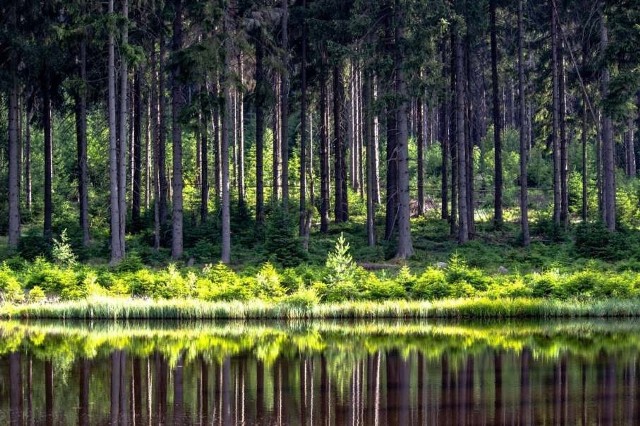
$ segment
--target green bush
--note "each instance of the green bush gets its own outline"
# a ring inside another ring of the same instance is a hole
[[[359,288],[351,281],[343,281],[331,284],[323,283],[315,283],[313,287],[317,292],[323,302],[336,303],[352,300],[357,300],[361,298],[362,294]]]
[[[364,284],[364,294],[367,299],[376,301],[385,300],[402,299],[406,298],[407,293],[403,284],[394,280],[380,280],[373,274],[369,274],[369,277]]]
[[[294,232],[295,228],[291,220],[292,215],[289,215],[285,207],[277,204],[267,219],[265,234],[265,242],[264,247],[268,259],[276,262],[285,267],[293,267],[306,259],[306,252],[304,251],[300,240]]]
[[[538,298],[547,298],[553,295],[559,285],[560,278],[557,272],[553,271],[541,273],[535,273],[528,276],[527,277],[530,286],[532,290],[532,296]]]
[[[251,290],[255,285],[251,282],[243,281],[227,266],[219,262],[216,266],[207,265],[203,270],[203,277],[198,278],[195,283],[195,294],[197,298],[209,301],[225,301],[238,300],[243,301],[251,299],[254,296]]]
[[[590,257],[608,260],[613,260],[617,255],[616,244],[616,236],[606,228],[602,222],[582,222],[577,227],[575,233],[575,248],[578,253],[585,257]]]
[[[28,293],[28,302],[33,303],[40,303],[44,301],[46,297],[45,292],[38,286],[34,286]]]
[[[0,269],[0,301],[17,302],[22,302],[24,299],[24,292],[19,282],[12,271],[4,264]]]
[[[394,280],[394,284],[400,285],[406,291],[410,291],[414,287],[418,277],[412,274],[408,266],[404,265],[399,271]]]
[[[300,288],[292,294],[286,296],[283,300],[283,303],[287,306],[306,311],[310,310],[319,303],[320,299],[315,289],[311,288]]]
[[[618,298],[631,298],[637,296],[638,292],[635,288],[633,279],[631,277],[623,275],[607,276],[606,279],[600,280],[594,287],[592,293],[594,298],[605,298],[609,297]]]
[[[490,278],[485,276],[479,269],[469,268],[463,258],[456,253],[454,253],[450,259],[449,265],[446,269],[446,280],[451,286],[460,288],[464,287],[464,283],[468,284],[475,290],[482,291],[486,290],[488,286],[491,282]],[[466,289],[463,293],[468,293]],[[459,293],[461,291],[455,291]]]
[[[51,246],[47,240],[42,235],[40,231],[33,231],[21,237],[18,246],[18,254],[24,259],[28,261],[34,261],[38,258],[43,257],[49,258],[51,254]]]
[[[585,297],[587,298],[591,296],[593,291],[597,287],[602,287],[607,278],[604,274],[589,270],[585,270],[574,273],[560,280],[560,285],[556,286],[553,295],[558,298]]]
[[[286,268],[282,273],[280,277],[281,283],[287,293],[292,293],[303,287],[305,283],[304,279],[298,273],[296,269],[292,268]]]
[[[264,300],[271,300],[278,299],[284,296],[285,290],[281,284],[280,277],[277,271],[271,263],[267,262],[262,267],[256,276],[254,291],[255,296]]]
[[[510,277],[510,279],[505,280],[501,283],[495,282],[490,285],[486,292],[487,296],[494,299],[503,298],[516,298],[531,297],[533,294],[533,289],[529,286],[527,286],[521,277]]]
[[[447,282],[445,271],[441,269],[431,268],[427,268],[416,280],[411,290],[412,297],[415,299],[425,299],[429,300],[440,299],[448,297],[451,295],[451,290],[449,285]]]
[[[135,272],[146,268],[140,256],[137,252],[130,252],[125,258],[120,261],[113,269],[114,271],[119,273],[128,272]]]

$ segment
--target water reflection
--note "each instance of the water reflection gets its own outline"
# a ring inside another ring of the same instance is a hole
[[[160,425],[164,424],[233,425],[339,425],[440,424],[444,425],[639,424],[640,391],[638,387],[640,340],[638,322],[587,322],[483,324],[383,323],[298,323],[254,324],[246,323],[150,324],[46,324],[0,323],[0,424]]]

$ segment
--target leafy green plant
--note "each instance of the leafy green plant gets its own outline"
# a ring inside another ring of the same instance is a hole
[[[68,267],[74,267],[77,263],[77,257],[74,252],[68,238],[66,228],[61,232],[60,239],[53,238],[52,257],[54,262],[60,265]]]
[[[262,267],[256,276],[254,292],[257,297],[261,299],[268,300],[278,299],[285,295],[285,289],[281,286],[280,277],[277,271],[271,263],[267,262]]]
[[[441,269],[432,268],[428,268],[418,277],[413,286],[411,291],[413,299],[425,299],[429,300],[446,298],[451,295],[451,290],[447,281],[445,271]]]
[[[39,303],[43,302],[46,298],[45,292],[38,286],[34,286],[28,293],[28,299],[27,299],[29,303]]]

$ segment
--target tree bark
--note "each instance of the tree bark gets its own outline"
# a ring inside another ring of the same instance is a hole
[[[367,192],[367,233],[368,245],[373,248],[376,244],[375,223],[375,206],[376,202],[375,195],[375,144],[373,139],[374,115],[372,100],[373,84],[372,73],[370,68],[367,65],[364,71],[363,94],[363,99],[364,119],[363,123],[364,143],[366,147],[367,175],[367,180],[366,184]]]
[[[344,222],[348,221],[347,178],[346,149],[343,121],[342,119],[344,104],[344,84],[342,72],[342,65],[338,64],[333,67],[333,103],[334,157],[334,181],[335,189],[334,218],[336,223]]]
[[[307,123],[307,72],[306,68],[307,64],[307,29],[306,22],[303,14],[301,50],[301,71],[300,116],[300,161],[299,180],[300,184],[299,195],[299,236],[305,241],[309,238],[307,224],[310,213],[307,209],[306,202],[306,191],[307,135],[306,129]],[[302,1],[303,13],[306,13],[306,0]]]
[[[8,211],[9,215],[8,222],[8,245],[10,250],[15,250],[18,246],[20,235],[20,188],[19,183],[20,179],[19,172],[19,144],[20,144],[18,131],[19,113],[19,107],[18,102],[19,90],[17,74],[18,70],[16,53],[12,52],[10,61],[11,71],[11,85],[8,102],[9,125],[8,156],[9,163],[8,184]],[[12,6],[11,11],[13,24],[16,24],[16,6]]]
[[[52,191],[53,167],[53,151],[52,140],[53,136],[52,115],[51,84],[48,69],[44,69],[44,74],[42,88],[43,106],[44,150],[44,230],[43,234],[45,239],[50,242],[52,239],[52,218],[53,214]]]
[[[281,135],[280,141],[281,145],[282,171],[281,183],[282,185],[282,201],[286,212],[288,212],[289,188],[289,139],[288,135],[289,103],[288,101],[290,84],[289,75],[289,48],[288,25],[289,14],[288,7],[289,0],[282,0],[282,7],[283,11],[282,20],[282,36],[283,64],[284,70],[280,78],[280,107],[281,111],[280,116],[281,123],[280,127]]]
[[[323,51],[322,66],[320,73],[320,100],[319,98],[321,123],[320,130],[320,169],[321,191],[321,204],[320,213],[321,219],[320,230],[323,234],[328,232],[329,216],[329,146],[327,123],[328,124],[328,111],[326,72],[326,59]]]
[[[231,240],[230,217],[230,193],[229,170],[229,133],[232,127],[233,114],[232,103],[231,88],[233,80],[231,73],[231,62],[234,57],[234,49],[232,37],[227,37],[224,46],[225,52],[224,99],[224,112],[222,124],[221,151],[221,172],[222,194],[222,237],[221,262],[229,264],[231,257]],[[235,0],[230,0],[228,3],[224,21],[225,32],[232,35],[235,30],[236,4]]]
[[[602,187],[603,207],[603,221],[606,227],[611,231],[615,231],[616,227],[616,211],[615,194],[616,190],[615,175],[615,146],[613,138],[613,125],[612,120],[607,111],[604,111],[602,122],[602,163],[603,183]],[[606,51],[608,44],[608,34],[604,10],[601,10],[601,51]],[[610,75],[606,64],[601,79],[602,98],[606,99],[608,95]],[[603,9],[605,4],[601,1],[600,5]]]
[[[558,44],[557,12],[555,6],[555,0],[550,0],[551,18],[552,80],[552,141],[553,163],[553,196],[554,200],[553,215],[553,220],[556,225],[561,225],[562,216],[561,163],[559,132],[560,122],[560,95],[559,91],[560,83],[559,61],[558,54],[559,53]]]
[[[125,256],[126,211],[127,167],[127,163],[126,159],[128,134],[127,129],[128,93],[128,61],[125,55],[121,55],[120,72],[120,110],[118,149],[118,198],[120,219],[119,220],[119,231],[120,235],[119,240],[121,247],[122,256]],[[122,14],[124,18],[122,29],[122,46],[128,45],[128,12],[129,0],[123,0],[123,7]]]
[[[503,177],[502,154],[500,98],[498,69],[497,71],[498,56],[497,45],[496,14],[497,0],[490,0],[491,60],[492,85],[493,101],[494,146],[494,163],[495,167],[494,172],[494,225],[496,229],[501,229],[503,225],[503,213],[502,209],[503,197]]]
[[[530,238],[528,218],[528,172],[527,167],[528,159],[527,132],[526,107],[525,109],[526,98],[525,94],[523,44],[524,46],[523,7],[523,0],[518,0],[518,80],[519,102],[520,125],[519,138],[520,148],[519,152],[520,156],[520,219],[523,246],[528,247],[530,243]]]
[[[635,177],[636,175],[635,143],[635,120],[633,115],[630,115],[627,121],[627,135],[625,147],[626,159],[625,163],[626,165],[626,173],[628,177]]]
[[[208,215],[209,193],[209,163],[208,158],[209,156],[207,122],[206,115],[200,111],[198,115],[199,141],[201,154],[200,173],[201,186],[200,187],[200,217],[201,223],[206,223]]]
[[[244,152],[245,146],[244,137],[244,109],[243,92],[244,88],[243,75],[243,60],[241,52],[237,57],[237,61],[240,85],[240,86],[236,91],[236,109],[238,118],[236,123],[237,135],[237,153],[236,157],[237,165],[237,179],[238,203],[241,204],[245,202],[245,165]]]
[[[88,188],[89,184],[88,171],[87,144],[87,94],[88,86],[86,68],[86,36],[83,35],[80,45],[80,75],[82,86],[79,91],[76,98],[76,126],[78,177],[79,211],[79,223],[82,230],[82,241],[84,247],[88,247],[90,242],[88,202]]]
[[[420,215],[424,215],[425,211],[424,198],[425,198],[424,189],[424,149],[425,141],[423,123],[424,125],[423,117],[424,113],[423,106],[423,100],[420,98],[417,99],[417,142],[417,187],[418,209]]]
[[[142,85],[143,71],[139,66],[136,70],[133,91],[133,157],[132,180],[132,231],[136,232],[140,230],[142,225],[140,215],[141,215],[142,177],[142,112],[143,108],[142,103]]]
[[[182,71],[179,62],[173,65],[171,74],[172,94],[172,152],[173,156],[172,203],[172,259],[179,259],[183,253],[183,189],[182,148],[182,127],[180,121],[180,115],[183,105],[183,89],[180,80]],[[182,16],[183,0],[174,0],[175,13],[173,24],[173,44],[172,49],[175,56],[182,48],[183,39]]]
[[[458,236],[458,243],[463,244],[469,240],[469,235],[467,185],[467,146],[465,138],[465,110],[464,87],[464,59],[461,35],[458,33],[454,33],[455,41],[455,69],[456,83],[455,87],[456,95],[456,135],[458,171],[458,215],[459,219]],[[460,31],[457,27],[454,31]]]
[[[120,239],[120,216],[118,166],[118,150],[116,120],[116,102],[115,71],[115,37],[111,29],[108,38],[108,110],[109,132],[109,151],[110,155],[109,159],[110,193],[110,204],[111,210],[110,214],[111,234],[110,242],[111,244],[111,263],[116,264],[121,261],[124,256]],[[113,0],[109,0],[109,5],[108,14],[114,16]]]
[[[263,63],[264,59],[264,39],[261,28],[257,30],[256,44],[255,81],[256,79],[255,94],[256,132],[256,221],[261,227],[264,223],[265,216],[264,205],[264,138],[265,128],[264,113],[266,93],[267,88],[266,85],[265,72]]]
[[[398,221],[398,245],[395,259],[406,259],[412,256],[414,252],[411,235],[410,218],[409,170],[408,163],[409,159],[408,142],[408,98],[404,67],[404,58],[401,45],[404,37],[404,19],[402,11],[396,10],[397,20],[395,47],[395,55],[396,95],[398,99],[397,120],[398,129],[396,142],[397,146]],[[408,406],[406,400],[403,406]]]

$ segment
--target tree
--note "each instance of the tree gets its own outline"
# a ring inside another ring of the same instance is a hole
[[[496,7],[497,0],[490,0],[491,65],[492,85],[493,113],[495,162],[494,181],[494,225],[496,229],[501,229],[503,225],[503,214],[502,210],[503,196],[503,177],[502,154],[501,127],[500,96],[498,68],[498,55],[496,21]]]
[[[233,113],[232,98],[231,93],[233,81],[233,77],[231,71],[231,62],[234,57],[234,53],[235,49],[232,36],[233,37],[235,29],[235,19],[237,12],[237,8],[235,0],[229,0],[224,16],[224,31],[228,35],[224,43],[224,81],[223,85],[224,99],[224,109],[222,125],[221,150],[221,166],[222,200],[221,204],[222,216],[222,238],[221,261],[224,263],[229,263],[231,259],[231,240],[230,217],[230,196],[229,161],[228,155],[229,149],[229,133],[232,127]]]
[[[18,63],[17,52],[14,51],[10,53],[10,86],[8,99],[9,137],[8,143],[9,169],[8,183],[9,187],[9,199],[8,247],[13,250],[17,248],[20,235],[20,214],[19,159],[19,148],[18,125],[19,117],[18,98],[19,94],[18,77]],[[15,3],[10,10],[11,17],[10,18],[11,24],[14,29],[17,27],[16,7]]]
[[[524,41],[523,10],[523,4],[524,0],[518,0],[518,82],[519,102],[520,124],[519,138],[520,172],[520,221],[523,246],[527,247],[530,243],[528,211],[528,176],[527,169],[528,153],[526,117],[526,105],[523,49]]]
[[[78,187],[79,209],[79,220],[82,231],[82,238],[83,246],[88,247],[90,241],[89,222],[88,199],[88,188],[89,184],[88,173],[87,142],[87,94],[88,86],[86,65],[87,67],[87,58],[86,47],[87,42],[85,33],[83,33],[79,49],[79,70],[81,85],[76,94],[75,101],[76,128],[77,148]]]
[[[111,263],[115,264],[122,260],[124,256],[124,241],[121,240],[120,227],[120,208],[118,164],[118,151],[116,121],[115,53],[115,30],[110,27],[108,38],[108,112],[109,134],[109,164],[110,194],[111,254]],[[108,9],[108,18],[113,19],[115,15],[114,12],[114,0],[109,0]]]
[[[181,80],[181,67],[180,62],[176,59],[171,71],[172,99],[172,136],[173,172],[172,187],[173,191],[172,232],[172,259],[179,259],[183,253],[183,183],[182,160],[182,129],[180,121],[180,115],[183,104],[183,97]],[[182,46],[183,41],[182,26],[183,17],[182,9],[183,7],[182,0],[174,0],[173,40],[172,45],[173,54],[177,56]]]
[[[603,207],[602,211],[603,221],[606,227],[611,231],[615,231],[616,227],[616,205],[615,194],[616,190],[615,175],[615,148],[613,136],[613,121],[605,109],[602,121],[602,168],[603,178],[602,191]],[[608,46],[608,33],[606,19],[604,12],[604,3],[600,2],[601,12],[600,33],[601,49],[604,53]],[[610,74],[606,64],[601,74],[601,84],[602,98],[606,100],[609,90]]]

